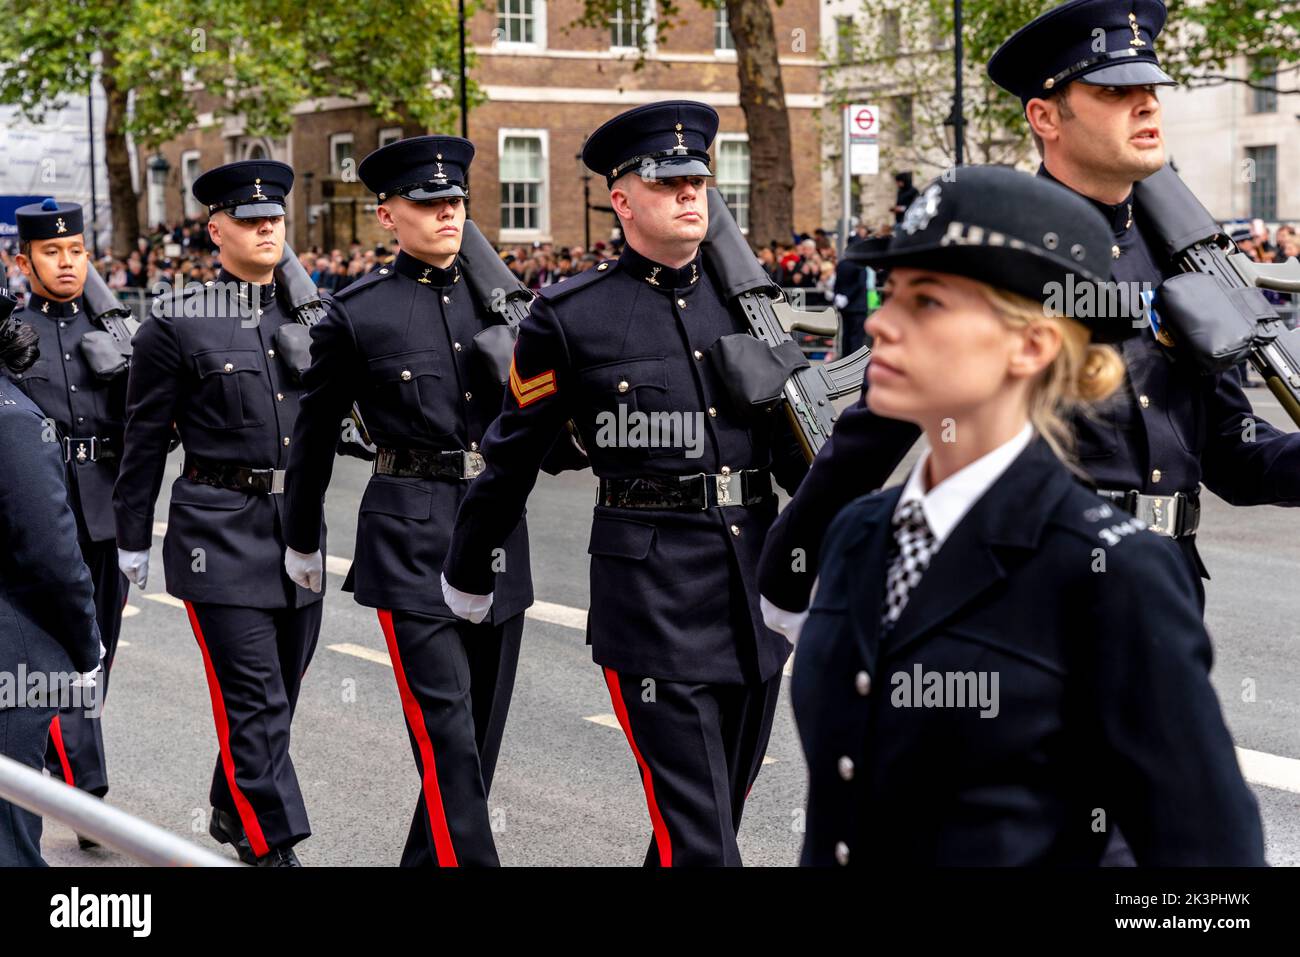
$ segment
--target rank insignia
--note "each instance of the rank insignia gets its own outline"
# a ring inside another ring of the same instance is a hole
[[[520,378],[513,357],[509,374],[510,390],[521,408],[557,392],[554,372],[550,370],[525,380]]]

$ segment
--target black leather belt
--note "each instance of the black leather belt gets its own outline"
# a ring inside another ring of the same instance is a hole
[[[193,482],[250,494],[280,494],[284,492],[285,470],[268,468],[253,468],[208,460],[195,456],[187,456],[183,465],[182,476]]]
[[[62,439],[64,451],[65,463],[74,461],[81,465],[87,462],[107,462],[118,458],[118,453],[111,439],[92,436],[88,437],[79,437],[69,436]]]
[[[1199,493],[1176,493],[1166,496],[1148,495],[1137,491],[1097,490],[1097,494],[1140,519],[1155,533],[1176,539],[1194,536],[1199,526],[1200,511]]]
[[[763,469],[734,472],[727,470],[719,474],[698,474],[689,476],[600,479],[598,504],[620,508],[688,510],[706,510],[711,507],[755,505],[773,493],[770,472]]]
[[[485,467],[484,459],[479,452],[463,450],[441,451],[418,449],[404,449],[378,448],[373,465],[373,474],[412,478],[429,478],[455,480],[470,480],[481,474]]]

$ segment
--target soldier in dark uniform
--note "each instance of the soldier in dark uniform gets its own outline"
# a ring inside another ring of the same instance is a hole
[[[547,448],[572,419],[601,484],[591,532],[591,603],[587,634],[640,772],[653,827],[647,864],[740,864],[736,837],[745,799],[764,755],[789,644],[762,624],[753,582],[758,553],[776,509],[771,477],[793,489],[806,468],[780,416],[754,420],[733,409],[708,354],[720,337],[746,331],[745,320],[729,311],[698,250],[707,228],[708,148],[719,126],[716,111],[700,102],[668,101],[638,107],[607,122],[587,139],[582,158],[589,168],[605,176],[628,243],[620,258],[546,289],[520,330],[504,408],[482,443],[486,467],[462,503],[444,569],[444,593],[452,610],[475,620],[503,587],[492,558],[519,519]]]
[[[266,866],[298,866],[293,846],[310,835],[307,813],[289,753],[290,725],[302,678],[316,645],[322,614],[321,595],[295,585],[283,572],[284,477],[302,387],[295,381],[307,364],[307,329],[295,322],[272,277],[284,244],[284,206],[294,176],[287,164],[249,160],[212,169],[195,180],[193,194],[209,211],[208,233],[219,248],[222,268],[214,282],[162,297],[136,335],[127,406],[126,448],[114,497],[121,568],[142,588],[147,576],[155,507],[174,427],[186,452],[182,473],[173,483],[163,555],[168,593],[184,600],[205,664],[220,752],[211,788],[213,838],[233,845],[244,861]]]
[[[514,681],[525,610],[533,600],[525,522],[516,514],[502,538],[497,598],[490,621],[472,625],[453,616],[440,596],[438,579],[456,512],[472,479],[482,469],[481,441],[501,407],[504,388],[479,355],[477,335],[505,320],[473,296],[458,259],[465,219],[464,184],[474,150],[470,141],[450,136],[419,136],[398,141],[369,154],[358,167],[360,178],[377,195],[379,222],[396,235],[400,250],[394,262],[370,272],[338,295],[325,319],[313,329],[312,360],[289,468],[286,569],[296,581],[320,591],[323,572],[321,512],[342,420],[355,400],[378,451],[372,477],[361,502],[354,559],[344,586],[362,604],[376,609],[392,662],[421,786],[401,863],[405,866],[498,865],[487,801]]]
[[[1044,157],[1038,175],[1058,181],[1085,197],[1111,224],[1114,279],[1119,282],[1159,284],[1178,270],[1143,232],[1141,211],[1133,207],[1133,184],[1161,168],[1165,160],[1156,87],[1172,82],[1159,66],[1153,45],[1166,17],[1161,0],[1074,0],[1048,11],[1013,35],[991,59],[988,69],[994,81],[1020,98]],[[1193,572],[1202,604],[1206,571],[1195,545],[1201,483],[1232,505],[1300,505],[1300,433],[1282,433],[1253,412],[1236,369],[1220,374],[1204,374],[1160,332],[1150,328],[1123,344],[1128,379],[1112,401],[1074,422],[1080,463],[1098,489],[1116,506],[1141,518],[1181,554]],[[774,527],[762,565],[761,588],[770,622],[792,633],[808,604],[822,538],[832,518],[845,503],[879,485],[881,472],[917,432],[909,425],[889,424],[883,433],[881,419],[868,413],[864,401],[841,417],[832,439],[817,457],[808,480]],[[881,451],[877,460],[862,458],[864,445]],[[791,561],[796,548],[806,561]]]
[[[1127,320],[1078,321],[1045,309],[1052,285],[1105,282],[1110,268],[1111,227],[1083,198],[1049,181],[994,167],[966,167],[923,192],[932,202],[911,209],[886,251],[870,260],[891,267],[887,302],[867,323],[876,343],[867,398],[872,411],[918,424],[931,442],[905,485],[856,500],[839,514],[825,544],[817,592],[796,653],[791,697],[810,772],[803,864],[856,864],[885,869],[921,865],[1093,866],[1101,862],[1114,826],[1122,827],[1139,865],[1263,865],[1263,839],[1257,805],[1244,781],[1208,675],[1211,654],[1190,566],[1156,534],[1078,482],[1069,467],[1069,431],[1056,410],[1101,401],[1121,383],[1124,368],[1114,348],[1094,344],[1134,330]]]
[[[15,386],[15,377],[30,368],[39,353],[35,329],[8,318],[14,302],[0,298],[0,492],[0,644],[0,672],[14,679],[25,669],[28,676],[94,672],[99,663],[101,649],[92,579],[83,556],[77,518],[70,505],[62,443],[50,439],[47,413]],[[0,701],[0,754],[36,769],[42,768],[56,703],[23,684],[21,702]],[[0,799],[0,867],[44,866],[40,851],[41,817]]]
[[[91,321],[82,296],[90,261],[84,244],[82,207],[48,200],[18,208],[16,215],[20,251],[16,261],[31,285],[31,296],[14,321],[28,323],[39,335],[41,358],[29,369],[13,376],[21,389],[43,410],[56,433],[66,466],[66,479],[83,555],[94,582],[97,619],[106,650],[103,672],[97,680],[97,707],[63,710],[51,723],[46,765],[52,774],[89,793],[102,796],[109,790],[100,715],[119,636],[128,583],[118,569],[111,495],[121,453],[128,363],[106,332]],[[83,848],[94,844],[83,838]]]

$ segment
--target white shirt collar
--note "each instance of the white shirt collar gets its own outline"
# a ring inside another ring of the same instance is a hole
[[[927,448],[911,471],[895,510],[895,515],[907,502],[919,500],[928,525],[936,541],[936,547],[940,547],[965,515],[1029,444],[1034,434],[1031,424],[1026,423],[1022,430],[1010,440],[946,478],[927,493],[924,489],[924,472],[931,452]]]

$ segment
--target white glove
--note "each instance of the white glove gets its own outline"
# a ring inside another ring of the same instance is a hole
[[[760,609],[764,622],[770,629],[783,635],[793,643],[797,642],[802,628],[809,614],[807,610],[800,612],[790,612],[776,606],[760,594]]]
[[[71,682],[71,687],[87,687],[92,688],[96,687],[96,675],[100,669],[98,667],[92,671],[81,673],[77,673],[77,677]]]
[[[836,309],[841,310],[845,309],[849,303],[848,296],[841,294],[836,294],[833,299],[833,303]]]
[[[323,555],[320,549],[311,554],[299,552],[291,548],[285,547],[284,567],[291,580],[301,587],[307,588],[316,593],[320,593],[323,574]]]
[[[440,575],[441,588],[445,603],[454,614],[475,624],[482,622],[486,617],[492,605],[493,593],[483,596],[463,592],[450,585],[444,575]]]
[[[143,590],[147,583],[149,568],[149,550],[133,551],[118,548],[118,565],[120,570],[132,584]]]

